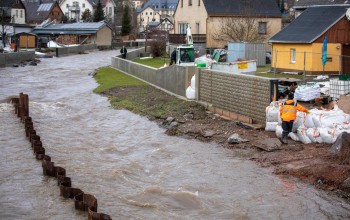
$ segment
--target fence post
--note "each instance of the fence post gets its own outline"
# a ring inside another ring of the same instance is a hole
[[[276,78],[276,72],[277,58],[277,51],[275,48],[275,56],[274,69],[274,78]]]
[[[303,81],[305,84],[306,78],[305,80],[306,70],[306,53],[304,50],[304,66],[303,77]]]

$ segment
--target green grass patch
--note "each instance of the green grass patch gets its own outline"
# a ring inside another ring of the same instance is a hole
[[[142,58],[144,59],[138,58],[134,59],[133,62],[134,62],[148,66],[156,68],[159,68],[164,66],[164,63],[168,65],[170,62],[170,61],[169,57],[164,57],[166,58],[160,57],[156,57],[154,58]]]
[[[108,67],[104,67],[98,69],[94,77],[95,79],[100,85],[96,88],[94,90],[95,93],[101,93],[116,87],[129,86],[145,85],[147,84],[143,82],[132,77],[112,68]]]

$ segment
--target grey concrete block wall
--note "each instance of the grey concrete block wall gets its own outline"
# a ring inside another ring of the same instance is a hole
[[[70,47],[66,47],[56,48],[56,56],[58,57],[63,56],[67,56],[71,54],[80,54],[85,52],[88,51],[96,50],[97,49],[97,45],[95,44],[84,44],[82,45],[74,46]]]
[[[257,123],[264,124],[266,120],[265,108],[271,103],[271,83],[272,79],[240,74],[233,74],[202,69],[198,72],[198,84],[199,84],[197,97],[198,101],[204,102],[212,104],[212,106],[235,113],[246,116],[253,119],[253,123]]]
[[[158,69],[132,62],[127,59],[123,59],[119,57],[112,57],[112,67],[127,73],[143,80],[159,87],[177,95],[185,97],[188,84],[191,78],[195,73],[195,66],[187,67],[175,65],[166,68],[162,68]]]
[[[18,64],[24,61],[30,60],[34,60],[35,58],[35,51],[19,51],[21,52],[7,53],[1,53],[0,56],[0,67],[2,67],[9,66],[14,64]]]

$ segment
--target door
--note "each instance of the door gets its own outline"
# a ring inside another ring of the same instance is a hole
[[[343,57],[342,60],[342,73],[345,74],[350,74],[350,45],[343,45],[342,52]]]

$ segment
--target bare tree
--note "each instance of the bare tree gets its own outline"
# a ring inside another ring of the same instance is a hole
[[[250,5],[248,0],[245,3],[240,15],[238,16],[222,17],[220,23],[221,25],[214,30],[211,36],[214,40],[219,41],[234,41],[255,42],[262,42],[266,39],[266,35],[259,33],[259,24],[262,20],[261,16],[252,8],[251,3]],[[266,22],[265,30],[268,30],[268,26]]]
[[[0,1],[0,24],[1,26],[0,35],[2,39],[2,46],[5,47],[6,45],[6,39],[5,41],[6,36],[6,32],[11,29],[11,25],[10,27],[9,24],[11,21],[11,15],[9,14],[10,10],[10,9],[9,5],[4,2],[5,1]]]

